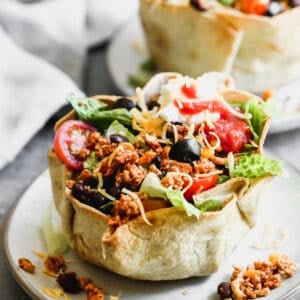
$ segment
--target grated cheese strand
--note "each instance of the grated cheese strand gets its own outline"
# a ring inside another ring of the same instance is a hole
[[[199,174],[201,173],[197,174],[197,173],[193,175],[198,178],[202,178],[210,176],[217,174],[221,174],[224,172],[221,170],[214,170],[216,171],[212,171],[208,173],[203,173]]]
[[[53,289],[42,287],[41,289],[44,294],[54,299],[58,299],[57,300],[61,299],[70,300],[70,299],[67,294],[65,294],[63,290],[60,288],[53,288]]]
[[[216,133],[211,131],[210,130],[209,134],[214,136],[215,137],[217,142],[216,143],[214,146],[211,145],[207,139],[206,135],[204,133],[203,136],[203,140],[206,146],[211,149],[214,150],[218,149],[221,145],[221,143],[220,139]]]
[[[121,192],[130,196],[133,200],[137,204],[140,211],[141,215],[143,219],[147,225],[152,226],[152,225],[147,218],[143,205],[141,201],[141,200],[136,193],[129,190],[125,188],[123,188]]]
[[[170,174],[171,178],[173,176],[177,176],[175,177],[180,176],[185,177],[187,178],[189,182],[187,186],[182,190],[182,193],[186,193],[184,192],[186,191],[190,188],[193,183],[193,179],[192,178],[189,174],[181,172],[168,172],[165,177],[169,176]]]
[[[108,199],[112,201],[115,201],[116,199],[116,198],[109,194],[103,189],[98,188],[97,191],[101,194]]]

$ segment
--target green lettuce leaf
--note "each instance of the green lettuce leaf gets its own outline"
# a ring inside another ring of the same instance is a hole
[[[84,168],[90,170],[92,172],[93,172],[97,165],[99,161],[96,156],[95,153],[96,152],[91,152],[91,153],[83,163]]]
[[[131,126],[132,120],[129,111],[124,108],[111,109],[107,110],[108,107],[107,104],[99,100],[92,98],[77,98],[74,94],[70,94],[67,99],[71,104],[75,111],[79,119],[86,121],[96,127],[99,131],[103,132],[115,119],[124,125]]]
[[[199,205],[197,207],[203,212],[219,211],[220,210],[223,208],[223,202],[218,200],[211,199],[203,202]]]
[[[254,178],[269,175],[283,175],[283,169],[281,164],[278,160],[273,160],[260,154],[254,153],[252,154],[244,154],[240,156],[239,160],[235,166],[233,172],[233,177],[237,177]]]
[[[269,116],[269,115],[266,111],[265,103],[263,103],[257,98],[252,98],[246,102],[245,109],[244,109],[246,114],[250,114],[251,118],[247,120],[251,130],[254,137],[254,142],[259,143],[260,136],[261,136],[265,121]]]
[[[55,255],[60,255],[64,253],[68,249],[68,245],[66,241],[62,232],[61,225],[59,221],[59,218],[56,213],[53,206],[51,204],[43,217],[41,227],[41,235],[47,249],[47,252],[50,256]]]
[[[135,143],[135,137],[126,127],[122,125],[119,121],[116,120],[111,123],[106,131],[105,136],[108,140],[110,136],[110,135],[117,134],[119,134],[125,137],[129,140],[130,143]]]
[[[195,216],[199,218],[201,211],[193,205],[186,200],[183,195],[181,191],[169,189],[164,187],[161,183],[159,178],[155,173],[149,172],[145,178],[140,188],[140,192],[144,192],[153,198],[161,198],[167,200],[169,200],[174,207],[179,207],[184,208],[188,216]]]

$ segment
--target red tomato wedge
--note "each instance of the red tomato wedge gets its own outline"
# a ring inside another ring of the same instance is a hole
[[[242,0],[241,3],[241,10],[246,13],[250,14],[263,15],[267,12],[268,9],[270,4],[270,0]]]
[[[191,201],[193,200],[193,195],[200,193],[203,191],[207,190],[215,186],[218,180],[219,176],[218,174],[214,174],[206,177],[196,178],[193,179],[193,183],[189,189],[184,193],[184,198],[185,196],[186,200]]]
[[[56,132],[54,140],[54,150],[58,158],[68,167],[75,170],[81,170],[83,166],[83,161],[79,158],[79,154],[80,150],[86,147],[88,137],[91,132],[97,131],[97,129],[88,124],[83,121],[77,120],[70,120],[65,122],[60,126]]]

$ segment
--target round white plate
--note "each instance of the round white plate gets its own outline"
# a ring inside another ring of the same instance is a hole
[[[290,178],[276,178],[269,190],[265,195],[264,205],[261,209],[262,214],[257,225],[241,242],[230,258],[226,261],[218,272],[210,276],[177,281],[161,282],[151,282],[131,280],[117,275],[79,260],[70,249],[64,256],[68,261],[68,269],[76,272],[80,277],[88,276],[99,286],[103,288],[109,295],[119,295],[121,300],[161,300],[166,299],[179,300],[183,299],[196,300],[202,299],[217,300],[216,289],[219,282],[229,280],[233,264],[246,266],[255,260],[267,259],[268,254],[274,251],[287,254],[297,262],[300,262],[300,243],[297,237],[300,226],[300,220],[299,216],[300,206],[299,196],[300,192],[300,178],[290,170]],[[43,261],[32,252],[34,250],[46,252],[40,233],[40,227],[43,216],[49,207],[52,199],[49,174],[47,170],[27,190],[7,217],[4,230],[4,250],[11,270],[17,281],[33,299],[52,299],[42,293],[42,287],[49,288],[57,287],[55,279],[42,273]],[[289,237],[285,244],[279,249],[273,249],[257,250],[250,246],[255,242],[259,242],[262,238],[265,225],[270,225],[270,241],[275,238],[272,234],[279,234],[280,227],[284,226],[289,233]],[[300,272],[298,271],[295,276],[285,281],[282,286],[272,291],[269,297],[263,298],[267,300],[286,299],[286,293],[296,286],[300,280]],[[25,257],[31,260],[36,266],[36,274],[30,274],[23,271],[17,266],[17,262],[20,257]],[[86,295],[82,293],[77,295],[70,295],[71,300],[86,300]]]
[[[116,35],[109,47],[107,55],[107,62],[109,70],[114,81],[118,88],[126,95],[133,95],[135,92],[133,88],[128,84],[128,78],[130,74],[136,74],[139,68],[141,63],[148,59],[149,57],[143,32],[142,27],[138,18],[134,18],[131,22],[124,26]],[[276,114],[277,116],[272,120],[269,133],[277,133],[286,131],[300,127],[300,80],[296,80],[280,88],[275,92]]]

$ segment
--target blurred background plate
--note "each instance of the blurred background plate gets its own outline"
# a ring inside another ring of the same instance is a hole
[[[134,88],[129,84],[128,79],[130,75],[135,75],[138,71],[142,63],[146,61],[149,57],[143,32],[139,19],[136,17],[121,29],[115,36],[109,47],[107,54],[107,63],[109,71],[118,89],[125,95],[133,95],[135,92]],[[279,88],[275,92],[274,117],[271,123],[269,133],[277,133],[295,129],[300,127],[300,80],[297,80]]]

